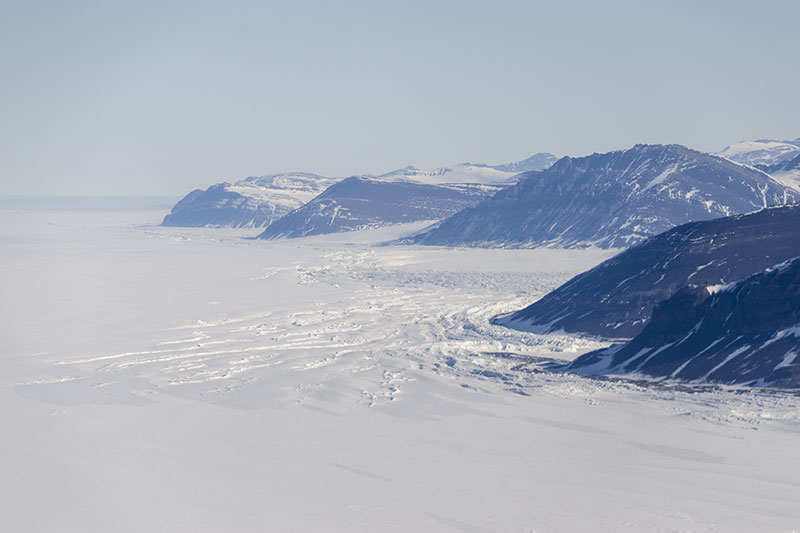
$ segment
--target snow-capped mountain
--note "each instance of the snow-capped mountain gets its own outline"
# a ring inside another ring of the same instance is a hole
[[[759,170],[677,145],[636,145],[632,149],[576,158],[565,157],[544,171],[522,174],[516,185],[506,188],[472,208],[466,209],[403,241],[409,243],[431,245],[505,247],[579,247],[591,245],[606,248],[630,246],[679,224],[757,210],[762,207],[793,202],[800,195]]]
[[[511,328],[537,332],[563,331],[605,338],[631,338],[641,332],[657,304],[689,284],[706,286],[727,284],[762,271],[770,266],[800,255],[800,203],[765,209],[755,213],[686,224],[669,230],[623,252],[592,269],[577,276],[529,306],[512,314],[496,318],[494,322]]]
[[[498,186],[471,184],[445,185],[434,185],[402,180],[387,180],[363,177],[352,177],[336,183],[314,199],[269,225],[259,237],[264,239],[291,238],[371,228],[385,225],[442,219],[464,208],[475,204],[498,190]]]
[[[430,184],[471,183],[478,184],[509,184],[513,182],[516,175],[525,172],[544,170],[554,164],[557,159],[554,155],[547,153],[539,153],[521,161],[497,165],[463,163],[447,167],[443,167],[428,171],[424,171],[412,166],[377,176],[380,179],[405,179]]]
[[[457,165],[426,171],[410,166],[377,176],[375,178],[387,181],[401,180],[436,185],[458,183],[485,184],[510,184],[517,173],[499,170],[492,167],[463,163]]]
[[[641,333],[628,343],[585,354],[568,365],[567,369],[584,373],[634,373],[686,381],[800,388],[800,361],[797,357],[800,350],[800,258],[779,265],[727,286],[687,286],[655,307],[651,320]]]
[[[553,165],[558,159],[557,157],[549,153],[538,153],[524,160],[516,162],[493,166],[492,168],[500,171],[516,173],[543,170]]]
[[[306,173],[289,173],[255,177],[251,177],[232,183],[222,183],[214,185],[205,190],[196,190],[191,192],[174,206],[163,222],[163,226],[187,226],[191,227],[214,226],[249,227],[264,227],[314,198],[338,180],[332,178]]]
[[[298,172],[247,178],[233,183],[220,183],[203,190],[199,189],[191,192],[173,207],[172,212],[165,217],[163,226],[208,226],[263,227],[311,200],[333,184],[343,179]],[[465,163],[424,171],[411,166],[378,176],[368,175],[362,177],[374,177],[388,181],[406,180],[429,184],[463,183],[493,185],[508,185],[514,181],[514,176],[522,172],[545,169],[557,159],[551,154],[539,153],[521,161],[493,166],[482,164]]]
[[[800,137],[799,139],[782,141],[769,139],[762,139],[751,141],[743,141],[729,146],[716,154],[736,162],[759,167],[776,165],[800,155]]]

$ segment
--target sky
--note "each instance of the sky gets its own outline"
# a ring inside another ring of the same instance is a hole
[[[761,138],[793,139],[800,136],[799,1],[670,1],[542,2],[398,1],[254,2],[152,1],[53,1],[0,1],[0,194],[87,195],[180,195],[192,189],[248,176],[296,170],[336,176],[386,172],[409,165],[427,169],[467,161],[493,164],[519,160],[538,152],[577,156],[629,147],[637,143],[678,143],[713,153],[737,141]]]

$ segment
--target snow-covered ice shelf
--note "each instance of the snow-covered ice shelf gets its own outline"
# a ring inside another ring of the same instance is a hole
[[[520,308],[611,254],[595,250],[492,250],[373,246],[411,231],[408,227],[276,242],[240,239],[241,230],[156,228],[159,213],[24,212],[0,210],[3,347],[0,374],[3,483],[0,511],[6,530],[221,531],[547,531],[790,530],[798,528],[800,413],[797,397],[753,391],[683,390],[529,370],[530,357],[569,359],[603,345],[563,334],[535,335],[488,324],[493,315]]]

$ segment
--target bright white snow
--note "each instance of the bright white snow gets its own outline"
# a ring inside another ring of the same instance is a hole
[[[645,387],[636,383],[521,370],[529,355],[570,359],[601,344],[560,334],[536,335],[489,325],[491,316],[520,308],[572,276],[610,256],[598,250],[491,250],[372,246],[414,229],[397,228],[286,241],[243,240],[239,230],[157,228],[162,214],[0,210],[1,323],[0,412],[3,483],[0,504],[4,531],[24,531],[789,531],[799,528],[800,411],[797,397],[763,392]]]

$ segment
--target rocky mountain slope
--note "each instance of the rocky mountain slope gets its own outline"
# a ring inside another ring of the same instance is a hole
[[[640,374],[658,378],[667,378],[688,381],[793,388],[800,387],[800,260],[796,258],[733,284],[724,286],[687,286],[656,307],[651,320],[641,333],[628,343],[585,354],[568,365],[569,370],[585,373]]]
[[[603,338],[631,338],[641,332],[657,304],[675,293],[688,284],[719,285],[742,279],[778,263],[800,255],[800,203],[759,211],[755,213],[687,224],[671,229],[621,253],[592,269],[577,276],[529,306],[509,315],[495,319],[496,323],[516,329],[543,332],[560,330]]]
[[[575,158],[565,157],[546,170],[521,175],[517,184],[503,190],[472,208],[466,209],[404,241],[410,243],[429,245],[504,247],[627,247],[679,224],[752,211],[763,207],[791,202],[800,195],[756,169],[677,145],[637,145],[628,150]]]
[[[392,224],[441,219],[477,203],[498,190],[497,186],[471,184],[449,185],[433,185],[401,180],[393,181],[361,177],[353,177],[334,184],[316,198],[271,224],[258,237],[264,239],[291,238],[364,229]]]

